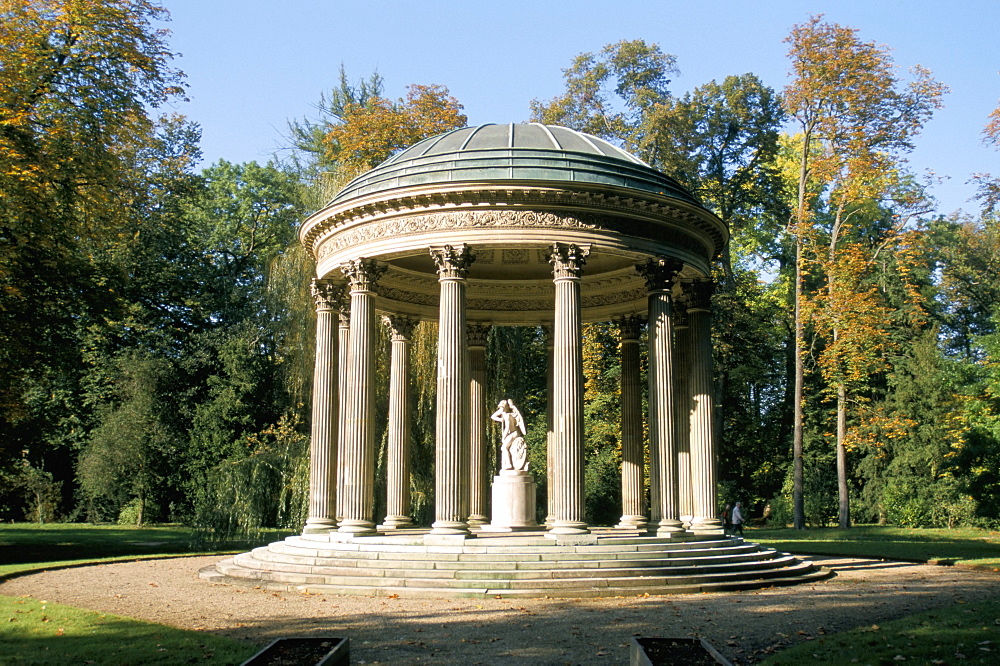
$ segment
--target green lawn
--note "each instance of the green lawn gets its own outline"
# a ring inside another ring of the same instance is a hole
[[[238,664],[256,652],[259,647],[230,639],[47,602],[43,600],[0,596],[0,664],[104,664],[123,665],[195,663],[220,664]],[[259,543],[226,543],[210,551],[194,545],[198,541],[193,529],[177,526],[132,527],[71,524],[0,524],[0,579],[37,570],[102,562],[199,554],[222,554],[246,549]],[[284,535],[273,531],[264,537],[269,542]]]
[[[779,666],[817,663],[866,665],[911,663],[924,664],[1000,664],[1000,600],[991,600],[972,604],[961,604],[947,609],[924,612],[879,625],[875,624],[823,637],[781,651],[761,663],[771,666]]]
[[[54,665],[79,664],[129,665],[198,663],[211,664],[239,664],[257,651],[259,647],[211,634],[184,630],[113,615],[84,610],[31,598],[0,597],[0,663],[5,665],[38,664]]]
[[[932,664],[1000,664],[1000,599],[972,604],[959,604],[953,607],[920,613],[879,625],[871,625],[809,641],[775,654],[762,663],[774,666],[808,663],[852,664],[886,664],[909,663]],[[847,530],[830,528],[802,530],[769,528],[749,529],[745,538],[783,551],[801,554],[837,555],[922,562],[933,561],[1000,571],[1000,532],[972,529],[920,529],[877,526],[858,526]]]
[[[932,560],[987,568],[1000,566],[1000,532],[968,528],[951,529],[900,528],[880,526],[857,526],[846,530],[833,528],[817,528],[805,530],[795,530],[788,528],[755,528],[746,530],[746,539],[783,551],[800,554],[839,555],[924,562]]]
[[[152,557],[239,552],[258,545],[283,538],[289,531],[268,530],[259,541],[234,541],[206,544],[192,528],[175,525],[149,526],[140,528],[111,525],[69,524],[56,523],[40,525],[21,523],[17,524],[0,524],[0,580],[12,573],[98,561],[111,561],[144,557]]]

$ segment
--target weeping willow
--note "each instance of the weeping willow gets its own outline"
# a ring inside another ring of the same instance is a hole
[[[301,431],[301,424],[296,416],[283,416],[277,424],[247,438],[247,446],[253,452],[245,458],[224,460],[208,472],[205,496],[197,505],[196,524],[199,528],[198,538],[203,541],[224,541],[236,538],[258,538],[266,527],[296,529],[303,525],[307,516],[309,475],[308,438]]]

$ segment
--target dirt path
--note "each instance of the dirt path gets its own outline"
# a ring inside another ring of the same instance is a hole
[[[752,663],[766,653],[812,637],[881,622],[924,610],[1000,595],[1000,575],[957,568],[842,558],[812,558],[819,564],[837,570],[837,577],[813,584],[746,592],[651,597],[598,599],[454,600],[395,599],[268,592],[206,583],[197,577],[197,570],[215,562],[219,557],[199,557],[110,564],[41,573],[0,584],[0,595],[27,595],[55,602],[220,634],[263,645],[275,637],[302,635],[348,636],[351,640],[352,663],[517,664],[627,664],[630,636],[704,636],[735,663]]]

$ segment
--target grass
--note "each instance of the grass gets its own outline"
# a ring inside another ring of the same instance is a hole
[[[31,598],[0,597],[0,663],[7,665],[30,665],[98,664],[133,665],[194,663],[217,664],[239,664],[258,650],[256,646],[210,634],[179,629],[118,616],[80,609]]]
[[[762,663],[772,666],[807,663],[860,664],[892,664],[915,661],[922,664],[993,664],[1000,663],[1000,600],[991,600],[972,604],[960,604],[947,608],[924,612],[880,625],[871,625],[805,642],[772,656]],[[816,555],[833,555],[961,565],[1000,572],[1000,532],[968,528],[950,529],[900,528],[881,526],[857,526],[849,529],[822,528],[805,530],[782,528],[764,528],[748,530],[747,539],[786,552]]]
[[[15,524],[0,524],[0,580],[18,573],[90,563],[102,563],[153,557],[184,556],[238,552],[260,544],[260,541],[229,541],[205,544],[193,528],[176,525],[150,526],[140,528],[111,525],[65,524],[60,523],[40,524],[19,523]],[[261,541],[265,542],[277,540],[287,535],[288,531],[269,530],[265,533]]]
[[[240,641],[42,601],[27,597],[20,598],[0,596],[0,664],[171,664],[184,663],[239,664],[259,649]],[[210,551],[200,547],[194,530],[180,526],[123,527],[74,524],[0,524],[0,580],[38,570],[128,560],[202,554],[220,554],[242,550],[258,543],[230,542],[218,544]],[[276,540],[285,534],[272,531],[265,536],[265,540]]]
[[[1000,660],[1000,600],[990,600],[971,604],[961,604],[952,608],[923,612],[881,625],[870,625],[824,637],[783,650],[762,662],[770,666],[793,665],[808,663],[859,664],[864,665],[909,663],[932,664],[997,664]]]
[[[762,528],[747,530],[746,538],[781,551],[811,555],[836,555],[923,562],[933,561],[985,568],[1000,568],[1000,532],[969,528],[948,529],[904,528],[864,525],[848,529],[820,528],[797,530],[786,528]]]

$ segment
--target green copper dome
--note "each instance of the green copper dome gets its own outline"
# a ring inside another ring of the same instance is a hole
[[[459,129],[416,143],[351,182],[330,201],[331,205],[390,190],[426,185],[469,182],[544,182],[588,184],[638,190],[674,198],[698,205],[697,200],[676,181],[603,139],[562,127],[533,124],[490,124]]]

